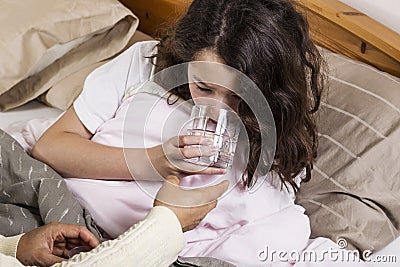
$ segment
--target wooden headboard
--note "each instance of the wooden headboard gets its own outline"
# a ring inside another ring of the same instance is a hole
[[[365,62],[387,72],[400,77],[400,34],[397,33],[362,13],[337,0],[297,0],[296,2],[307,18],[309,23],[312,37],[315,43],[330,50],[347,56],[354,59]]]
[[[306,16],[309,23],[312,37],[315,43],[334,52],[342,54],[354,59],[365,62],[382,70],[400,77],[400,35],[362,13],[337,0],[294,0],[299,10]],[[140,20],[139,29],[144,32],[154,37],[158,37],[161,29],[169,24],[174,22],[186,11],[192,0],[119,0],[136,14]]]

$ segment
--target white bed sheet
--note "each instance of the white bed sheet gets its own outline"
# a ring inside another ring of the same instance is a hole
[[[26,121],[36,118],[49,118],[56,117],[62,113],[63,111],[55,108],[49,107],[37,101],[31,101],[20,107],[4,112],[0,112],[0,130],[10,125],[15,122]]]

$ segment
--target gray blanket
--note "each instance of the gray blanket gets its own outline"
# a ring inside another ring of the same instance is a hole
[[[47,165],[29,156],[23,149],[16,140],[0,129],[0,234],[6,236],[11,236],[27,232],[47,223],[54,222],[60,222],[70,224],[76,224],[85,226],[100,239],[101,235],[92,218],[88,212],[81,207],[79,203],[68,189],[66,184],[62,177],[55,171]]]

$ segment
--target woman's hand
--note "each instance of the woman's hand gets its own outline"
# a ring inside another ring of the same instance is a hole
[[[227,180],[220,182],[219,184],[203,188],[199,188],[188,190],[182,189],[179,185],[179,179],[175,176],[167,176],[154,201],[154,206],[163,206],[168,208],[174,212],[180,222],[183,232],[194,229],[209,212],[217,206],[217,198],[221,196],[227,189],[229,184]]]
[[[218,175],[226,173],[226,169],[204,166],[191,163],[184,160],[185,159],[194,158],[204,156],[211,156],[219,150],[212,145],[213,143],[210,139],[203,136],[194,136],[186,135],[182,136],[173,137],[163,144],[147,149],[147,155],[150,160],[153,167],[158,173],[160,175],[165,178],[169,175],[174,175],[180,178],[190,175],[197,174],[211,174]]]
[[[23,235],[19,241],[16,256],[21,263],[25,265],[30,265],[49,266],[67,259],[68,251],[77,246],[87,245],[94,248],[100,243],[97,239],[87,228],[83,226],[58,223],[50,223]]]

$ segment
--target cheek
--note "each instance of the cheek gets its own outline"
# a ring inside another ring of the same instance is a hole
[[[201,97],[199,90],[197,90],[196,85],[195,85],[192,83],[189,84],[189,89],[192,99],[196,99],[195,98]]]
[[[196,105],[208,105],[212,104],[210,100],[210,97],[205,93],[199,90],[198,89],[195,84],[189,84],[189,89],[191,96],[193,100]]]

